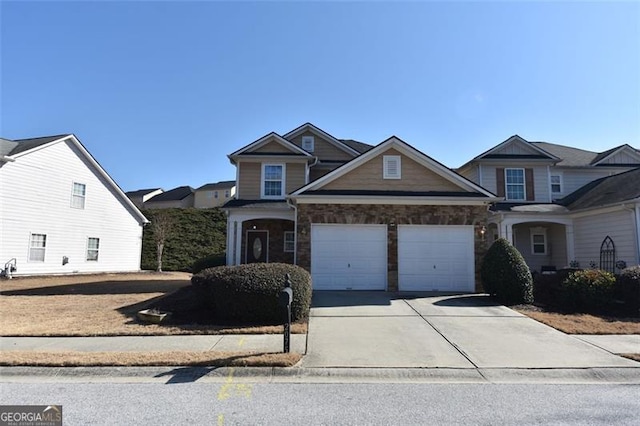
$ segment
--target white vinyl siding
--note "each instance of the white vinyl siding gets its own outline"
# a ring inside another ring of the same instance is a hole
[[[547,165],[542,166],[531,164],[526,164],[519,168],[533,170],[534,192],[535,201],[540,202],[549,202],[549,197],[550,191]],[[496,168],[512,168],[510,164],[494,165],[490,165],[482,164],[480,176],[481,181],[480,185],[487,189],[497,195]]]
[[[100,242],[99,238],[89,237],[87,243],[87,251],[86,260],[89,261],[98,261],[99,255],[99,248]]]
[[[46,234],[31,234],[29,246],[29,251],[28,260],[31,262],[44,262],[45,258],[46,242]]]
[[[552,195],[556,196],[561,194],[563,193],[562,186],[562,175],[560,174],[551,174],[550,177],[550,183],[551,191]]]
[[[106,183],[96,170],[89,168],[82,154],[69,142],[61,142],[22,156],[0,168],[0,198],[2,205],[2,225],[0,229],[0,259],[17,258],[18,269],[15,275],[23,275],[136,271],[140,269],[142,226],[122,200],[114,196],[113,188]],[[28,262],[29,251],[26,244],[31,233],[46,234],[46,254],[43,262]],[[89,200],[83,210],[70,208],[70,197],[72,193],[72,182],[81,182],[86,185]],[[99,262],[86,262],[88,236],[100,236],[101,240],[112,242],[100,248]],[[63,265],[63,257],[68,257],[68,263]],[[12,190],[20,187],[20,191]]]
[[[638,255],[636,245],[634,229],[634,212],[623,210],[610,212],[593,214],[589,216],[577,217],[574,220],[575,250],[575,260],[579,261],[581,267],[588,267],[591,260],[599,264],[601,245],[606,236],[610,236],[615,245],[616,255],[616,260],[624,260],[629,265],[637,264]]]
[[[609,176],[612,172],[602,169],[588,170],[562,169],[563,185],[564,186],[563,190],[565,195],[569,194],[580,188],[590,182],[603,177]],[[628,170],[629,169],[621,169],[614,172],[616,173]],[[552,169],[552,174],[555,174]]]
[[[81,183],[74,182],[73,185],[72,190],[71,207],[79,209],[84,209],[85,205],[86,189],[86,185]]]

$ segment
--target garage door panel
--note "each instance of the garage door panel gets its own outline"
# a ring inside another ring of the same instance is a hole
[[[311,231],[311,267],[314,289],[326,290],[333,289],[374,290],[386,290],[387,254],[387,231],[386,226],[374,225],[348,225],[338,224],[324,225],[312,224]]]
[[[442,226],[430,225],[404,226],[400,225],[398,231],[398,258],[399,290],[404,291],[474,291],[474,256],[473,227],[452,225]]]

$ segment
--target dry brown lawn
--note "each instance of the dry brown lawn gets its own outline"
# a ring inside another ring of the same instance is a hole
[[[257,326],[168,325],[142,324],[136,318],[136,313],[161,297],[190,284],[190,274],[178,272],[155,273],[145,272],[132,274],[107,274],[18,278],[0,281],[0,336],[95,336],[205,334],[251,334],[282,333],[282,326]],[[306,333],[306,324],[292,324],[292,333]]]
[[[287,367],[294,366],[302,357],[299,353],[262,353],[240,352],[210,352],[206,351],[192,352],[183,351],[165,352],[86,352],[64,351],[46,352],[24,351],[1,351],[0,356],[0,366],[41,366],[54,367],[77,366],[207,366],[218,367],[225,366],[262,367],[266,366]]]
[[[521,307],[515,309],[521,313],[547,325],[569,334],[640,334],[640,318],[623,318],[600,316],[585,314],[566,314],[551,312],[547,312],[540,310],[533,310]]]

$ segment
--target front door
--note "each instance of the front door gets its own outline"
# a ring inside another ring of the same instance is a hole
[[[259,231],[251,230],[247,231],[246,252],[246,263],[268,262],[268,231]]]

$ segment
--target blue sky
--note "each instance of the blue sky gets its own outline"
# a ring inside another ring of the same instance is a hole
[[[283,134],[307,121],[335,136],[376,144],[394,134],[452,168],[515,134],[534,141],[540,140],[601,151],[626,142],[640,149],[640,2],[632,2],[220,2],[56,2],[0,2],[1,67],[0,136],[15,139],[65,133],[74,133],[124,190],[201,184],[236,178],[226,155],[272,131]]]

